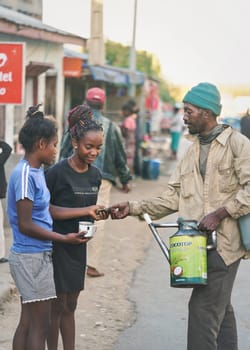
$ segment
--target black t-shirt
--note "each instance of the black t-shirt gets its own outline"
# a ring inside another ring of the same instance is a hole
[[[79,173],[73,170],[69,165],[66,158],[53,166],[47,169],[45,174],[47,185],[51,195],[51,204],[63,207],[88,207],[86,206],[96,205],[98,192],[101,182],[101,175],[99,170],[94,166],[90,165],[87,171],[83,173]],[[54,220],[53,225],[53,230],[60,233],[78,232],[78,221],[94,221],[89,217],[76,218],[78,219],[60,220]]]
[[[69,165],[66,158],[45,171],[46,182],[51,194],[51,204],[63,207],[84,207],[96,204],[98,191],[101,183],[101,175],[98,169],[91,165],[85,173],[76,173]],[[67,293],[79,291],[84,288],[84,280],[86,264],[86,243],[75,245],[57,242],[53,242],[53,255],[54,277],[57,293]],[[85,216],[76,219],[64,220],[53,220],[53,227],[54,231],[64,234],[72,232],[78,232],[79,221],[94,221],[90,218]]]

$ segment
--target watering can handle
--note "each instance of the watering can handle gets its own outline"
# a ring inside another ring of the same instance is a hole
[[[179,224],[177,223],[157,223],[152,221],[149,215],[150,214],[144,213],[143,215],[144,219],[148,225],[150,225],[156,228],[178,228],[179,226]]]
[[[152,222],[151,218],[150,217],[147,213],[144,213],[143,215],[144,219],[149,226]]]
[[[170,256],[168,247],[165,244],[162,240],[155,227],[150,217],[150,216],[146,213],[143,214],[144,219],[148,225],[150,229],[153,234],[154,237],[158,243],[161,249],[168,261],[169,263],[170,261]]]

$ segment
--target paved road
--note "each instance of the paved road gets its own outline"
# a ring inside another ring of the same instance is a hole
[[[177,289],[169,287],[169,265],[155,239],[151,245],[143,265],[136,271],[133,284],[130,290],[129,297],[132,302],[135,303],[136,317],[136,321],[133,326],[124,332],[119,339],[113,350],[151,350],[153,349],[162,350],[170,349],[181,350],[185,349],[186,339],[187,312],[186,307],[188,298],[190,293],[190,289]],[[161,230],[161,236],[167,243],[169,234],[174,231],[169,230],[165,231]]]
[[[136,321],[131,327],[123,332],[119,338],[113,349],[114,350],[186,350],[187,308],[188,301],[191,289],[170,288],[169,265],[160,248],[154,239],[147,253],[145,261],[135,273],[133,282],[128,297],[134,305],[136,316]],[[237,320],[239,341],[239,350],[250,350],[250,260],[242,261],[233,292],[233,303]],[[168,243],[168,236],[172,234],[174,230],[166,229],[165,232],[162,228],[160,232],[164,241]],[[176,216],[172,215],[167,218],[167,222],[175,221]],[[182,144],[181,153],[183,154],[186,144],[182,139]],[[176,164],[170,163],[171,171],[165,170],[170,174]]]
[[[154,239],[151,245],[144,262],[134,275],[134,280],[129,293],[129,299],[135,304],[136,320],[132,327],[123,332],[112,350],[184,350],[186,347],[187,305],[191,289],[170,288],[169,283],[169,266],[158,245]],[[235,310],[238,325],[239,345],[239,350],[250,350],[250,276],[249,272],[250,264],[250,260],[242,261],[233,292],[233,303]],[[168,241],[169,231],[163,233],[161,237]]]

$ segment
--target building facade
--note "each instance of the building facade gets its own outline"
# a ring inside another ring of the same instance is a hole
[[[18,151],[17,135],[25,117],[26,111],[29,106],[42,103],[45,114],[53,115],[58,120],[59,134],[59,138],[62,132],[64,108],[64,85],[65,81],[63,71],[64,44],[67,43],[78,45],[82,47],[86,47],[86,39],[71,34],[54,28],[44,24],[39,18],[41,15],[41,6],[35,7],[43,2],[39,1],[6,1],[9,6],[1,6],[4,1],[0,0],[0,42],[5,43],[24,43],[24,62],[23,66],[24,74],[24,90],[22,103],[18,105],[1,103],[1,95],[0,99],[0,137],[6,140],[14,149]],[[29,10],[31,15],[24,14],[27,10],[24,5],[29,2],[31,6]],[[13,8],[9,8],[12,3]]]

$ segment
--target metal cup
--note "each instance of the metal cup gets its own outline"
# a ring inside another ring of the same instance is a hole
[[[93,237],[93,236],[96,231],[97,227],[94,223],[86,221],[80,221],[79,224],[79,232],[86,231],[84,232],[88,232],[84,235],[85,238],[89,238]]]

